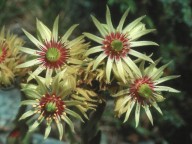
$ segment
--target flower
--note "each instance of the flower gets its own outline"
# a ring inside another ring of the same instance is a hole
[[[24,44],[23,40],[18,37],[15,35],[10,33],[10,31],[5,32],[5,28],[4,27],[1,29],[0,36],[0,85],[7,86],[11,85],[13,82],[15,77],[18,76],[23,76],[26,74],[27,70],[28,69],[16,69],[16,66],[25,61],[26,57],[23,55],[19,53],[19,51],[18,46],[22,46]]]
[[[105,66],[106,64],[105,74],[106,72],[106,79],[108,83],[112,80],[110,78],[112,69],[114,73],[114,68],[117,69],[118,74],[121,79],[124,82],[126,82],[126,76],[127,66],[133,69],[137,66],[135,64],[128,55],[131,55],[147,61],[153,62],[150,58],[145,55],[134,50],[131,48],[142,46],[155,45],[159,45],[154,42],[150,41],[138,41],[136,40],[142,36],[154,31],[154,29],[146,29],[144,24],[140,21],[146,16],[143,16],[135,20],[124,28],[123,29],[123,25],[128,14],[129,9],[125,12],[120,21],[119,24],[116,29],[113,26],[111,19],[111,15],[108,7],[107,6],[106,17],[106,24],[103,24],[98,21],[94,16],[91,16],[93,21],[100,33],[102,37],[99,37],[90,33],[84,33],[84,35],[91,39],[100,44],[97,46],[93,47],[87,51],[85,55],[88,56],[88,55],[96,53],[100,53],[97,57],[97,58],[92,60],[94,61],[93,70],[94,70],[104,61]]]
[[[48,87],[46,84],[44,79],[38,76],[31,75],[37,81],[37,85],[27,84],[23,84],[23,89],[22,89],[29,99],[21,102],[22,105],[28,105],[32,106],[32,109],[26,112],[21,116],[20,120],[26,119],[27,118],[33,115],[36,119],[34,123],[29,127],[29,131],[32,131],[40,125],[44,120],[46,123],[45,138],[47,138],[50,133],[51,129],[51,125],[54,123],[56,124],[59,132],[59,136],[60,140],[62,139],[63,135],[63,124],[68,124],[71,129],[74,133],[74,127],[73,123],[70,119],[70,115],[71,116],[80,120],[83,121],[82,117],[76,112],[71,108],[73,108],[78,106],[87,107],[87,103],[83,101],[80,101],[72,99],[71,98],[68,94],[68,90],[66,91],[64,87],[63,89],[62,79],[61,79],[64,72],[65,71],[62,71],[56,75],[52,80],[52,82]],[[85,112],[80,110],[80,111],[83,115],[87,117],[86,113]]]
[[[37,39],[25,30],[23,30],[27,37],[37,46],[38,50],[30,49],[32,48],[20,47],[21,51],[30,55],[35,56],[34,59],[28,61],[16,67],[19,68],[30,67],[36,65],[38,66],[34,72],[33,71],[33,75],[39,75],[42,71],[46,70],[46,76],[47,78],[52,76],[53,72],[57,73],[61,70],[68,66],[75,65],[81,65],[84,58],[83,59],[83,54],[85,50],[88,46],[88,44],[84,43],[84,36],[80,36],[71,41],[67,40],[72,33],[74,29],[78,26],[77,24],[70,27],[68,31],[60,38],[58,36],[58,27],[59,15],[55,20],[52,31],[49,30],[41,21],[37,20],[36,26],[37,24],[38,39]],[[29,76],[28,81],[32,79],[33,78]]]
[[[173,76],[168,76],[162,77],[163,73],[163,70],[167,67],[169,63],[160,67],[161,68],[156,68],[156,65],[159,63],[160,59],[158,59],[154,64],[150,64],[147,68],[144,68],[145,62],[141,62],[140,67],[134,72],[138,74],[136,74],[131,76],[130,81],[126,86],[126,89],[121,90],[112,96],[116,97],[115,112],[116,112],[118,117],[125,113],[125,117],[124,121],[125,123],[128,119],[130,114],[134,106],[136,105],[135,114],[136,127],[138,126],[140,114],[140,110],[141,106],[143,107],[151,123],[153,124],[153,119],[149,108],[150,108],[151,104],[161,115],[163,113],[162,112],[157,103],[158,102],[164,101],[165,98],[162,96],[162,92],[164,91],[178,93],[179,91],[170,87],[166,86],[159,86],[159,84],[168,80],[174,79],[180,76],[175,75]]]

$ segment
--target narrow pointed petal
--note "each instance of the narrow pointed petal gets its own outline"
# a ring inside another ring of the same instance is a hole
[[[136,127],[138,127],[140,115],[140,103],[138,102],[137,101],[135,113],[135,117]]]
[[[47,29],[47,25],[46,27],[42,22],[37,19],[37,24],[36,22],[37,26],[37,31],[39,32],[40,36],[42,39],[43,40],[50,41],[51,39],[51,32],[48,27]]]
[[[41,79],[37,76],[35,76],[35,78],[40,88],[40,90],[39,88],[40,94],[44,95],[47,91],[47,89],[42,81],[43,80],[39,80]]]
[[[132,30],[136,25],[140,23],[140,22],[145,16],[146,15],[142,16],[138,18],[132,22],[127,26],[125,28],[123,31],[124,32],[128,32]]]
[[[35,105],[40,103],[34,100],[25,100],[21,102],[21,105]]]
[[[95,17],[91,15],[91,17],[95,25],[103,37],[105,37],[107,34],[106,30],[104,28],[101,24]]]
[[[156,43],[151,41],[132,41],[134,42],[130,42],[130,47],[134,47],[147,46],[151,45],[160,46]]]
[[[51,76],[52,78],[53,69],[49,69],[49,67],[46,72],[45,82],[47,86],[49,86],[51,82],[51,78],[52,80]]]
[[[26,36],[39,48],[44,47],[42,43],[37,40],[36,38],[26,31],[27,30],[22,29]]]
[[[129,89],[126,89],[122,90],[117,93],[113,95],[110,96],[115,97],[116,97],[124,95],[129,93]]]
[[[158,79],[154,81],[156,85],[162,83],[166,81],[180,77],[180,75],[176,75],[174,76],[168,76]]]
[[[131,68],[138,77],[142,77],[142,75],[139,69],[133,61],[128,57],[124,57],[123,59],[127,65]]]
[[[164,65],[159,68],[158,69],[152,76],[151,74],[151,78],[154,80],[157,79],[162,75],[164,70],[171,62],[168,63]]]
[[[107,61],[106,70],[106,78],[108,83],[110,83],[110,77],[112,69],[112,67],[114,59],[112,59],[109,57]]]
[[[61,117],[69,126],[71,129],[73,133],[74,131],[74,126],[72,121],[65,115]]]
[[[144,68],[145,64],[145,61],[142,61],[139,66],[140,72],[141,70],[142,75],[146,75],[144,74],[145,66]]]
[[[151,103],[154,108],[162,115],[163,115],[162,111],[161,110],[156,102],[153,102]]]
[[[85,36],[81,35],[83,36],[80,36],[76,38],[71,41],[70,40],[67,46],[70,48],[75,45],[77,44],[84,39]]]
[[[33,90],[37,88],[32,88],[34,89],[30,88],[28,88],[24,89],[26,88],[22,89],[22,92],[23,90],[26,96],[31,98],[32,99],[40,99],[42,95],[41,95],[36,91]]]
[[[83,33],[85,36],[94,41],[101,44],[103,43],[104,39],[101,38],[97,36],[90,33]]]
[[[29,128],[29,132],[33,131],[40,125],[43,120],[43,118],[39,120],[36,120]]]
[[[37,56],[40,55],[36,53],[41,51],[34,50],[30,48],[24,47],[19,47],[19,50],[23,52],[31,55]]]
[[[62,140],[63,134],[63,126],[58,120],[56,123],[59,133],[59,139]]]
[[[128,109],[125,116],[124,123],[128,120],[130,114],[135,104],[135,100],[131,101],[128,103]]]
[[[22,120],[33,115],[34,113],[34,111],[30,110],[26,112],[20,117],[19,121],[20,120]]]
[[[59,16],[57,16],[54,22],[52,33],[52,36],[54,41],[58,41],[58,26]]]
[[[119,109],[120,109],[125,107],[126,104],[127,106],[127,104],[131,99],[132,97],[129,95],[125,97],[124,101],[120,104]]]
[[[76,118],[82,120],[80,121],[84,122],[80,115],[73,111],[69,109],[65,108],[65,112],[70,115]]]
[[[49,136],[49,135],[51,131],[51,125],[50,124],[48,125],[47,126],[45,130],[44,140],[45,139]]]
[[[148,117],[152,125],[153,125],[153,118],[150,111],[149,106],[146,104],[144,107],[146,114]]]
[[[129,51],[129,55],[130,54],[134,56],[142,59],[148,61],[152,63],[154,63],[152,59],[144,54],[143,54],[132,49]]]
[[[68,30],[63,36],[61,39],[63,43],[67,41],[69,37],[77,26],[78,26],[78,24],[74,24],[76,25],[71,26]]]
[[[40,66],[32,73],[33,74],[28,77],[27,82],[28,82],[34,78],[34,76],[38,76],[45,68]]]
[[[17,66],[15,67],[18,68],[24,68],[32,66],[37,65],[43,62],[41,62],[41,61],[37,59],[33,59],[33,60],[28,61]]]
[[[165,99],[161,94],[153,93],[154,97],[156,101],[157,102],[161,102],[165,100]]]
[[[154,89],[154,91],[164,91],[176,93],[180,93],[181,92],[175,89],[167,86],[156,86]]]
[[[106,21],[109,28],[109,32],[112,33],[110,32],[114,32],[114,28],[112,24],[110,11],[107,5],[106,17]]]
[[[131,36],[130,39],[130,41],[136,40],[137,39],[144,35],[145,35],[154,31],[156,30],[154,29],[146,29],[148,30],[139,31]]]
[[[107,56],[105,53],[101,53],[96,59],[93,66],[93,70],[95,70],[104,58],[108,57]]]
[[[124,70],[121,59],[117,60],[115,60],[117,68],[117,70],[121,79],[122,79],[124,83],[126,82],[125,77]]]
[[[123,15],[120,21],[118,26],[117,27],[117,31],[122,32],[122,29],[127,16],[129,12],[130,8],[128,8]]]
[[[104,50],[100,47],[102,46],[98,46],[91,48],[88,50],[87,51],[85,54],[85,56],[87,56],[91,54],[103,51]]]

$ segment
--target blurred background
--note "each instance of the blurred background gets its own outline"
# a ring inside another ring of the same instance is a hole
[[[166,100],[159,104],[164,114],[163,116],[159,115],[155,110],[152,111],[154,119],[154,126],[151,126],[145,114],[141,115],[141,119],[140,126],[136,129],[135,127],[134,116],[132,112],[130,120],[123,125],[122,120],[116,119],[113,115],[113,103],[112,99],[109,99],[106,110],[103,115],[100,125],[100,129],[102,130],[102,140],[101,144],[185,144],[192,144],[192,1],[190,0],[0,0],[0,27],[5,26],[14,33],[27,40],[22,31],[21,27],[34,34],[35,34],[35,28],[36,18],[38,18],[51,28],[54,20],[60,14],[59,29],[61,34],[65,32],[72,24],[79,23],[80,25],[73,34],[74,37],[79,35],[86,31],[97,33],[97,30],[91,21],[90,14],[95,15],[101,22],[105,22],[105,18],[106,4],[110,7],[112,15],[112,21],[116,27],[122,15],[127,8],[130,7],[130,12],[126,22],[126,24],[139,17],[146,14],[148,16],[144,20],[147,28],[153,28],[157,29],[155,33],[144,36],[145,40],[152,40],[158,43],[161,47],[143,47],[140,51],[150,54],[153,53],[153,60],[162,57],[162,65],[172,60],[172,62],[166,70],[165,73],[169,75],[181,75],[181,77],[166,83],[168,85],[182,91],[178,94],[165,94]],[[13,127],[13,121],[19,107],[20,96],[18,91],[13,88],[5,90],[0,90],[0,144],[4,144],[8,134]],[[59,144],[62,142],[57,141],[57,137],[53,137],[43,142],[43,136],[40,134],[34,134],[32,141],[33,144],[54,144]]]

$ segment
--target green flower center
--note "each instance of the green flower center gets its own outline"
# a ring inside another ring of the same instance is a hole
[[[51,112],[51,113],[56,111],[57,109],[56,103],[54,102],[48,102],[45,106],[45,108],[47,112]]]
[[[141,97],[148,98],[152,95],[152,91],[151,87],[147,84],[141,84],[138,90],[138,92]]]
[[[52,47],[54,48],[49,48],[46,53],[46,59],[51,62],[55,62],[59,60],[60,56],[60,51],[56,48]]]
[[[123,42],[119,40],[115,39],[117,40],[113,40],[111,43],[112,50],[114,50],[118,52],[122,50],[123,48]]]

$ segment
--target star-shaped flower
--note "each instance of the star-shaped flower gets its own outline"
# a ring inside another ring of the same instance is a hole
[[[150,65],[146,68],[144,68],[144,62],[145,61],[141,62],[140,67],[136,69],[134,73],[137,73],[132,75],[131,76],[130,81],[126,86],[126,88],[118,92],[117,94],[113,95],[116,98],[115,111],[116,112],[118,117],[125,113],[125,117],[124,122],[126,122],[127,121],[134,106],[136,105],[135,114],[136,127],[138,126],[140,114],[140,108],[143,107],[151,123],[153,124],[153,120],[152,115],[149,108],[152,106],[160,113],[162,114],[162,112],[157,103],[162,101],[165,99],[162,95],[163,90],[164,91],[178,93],[179,91],[170,87],[166,86],[160,86],[159,84],[163,83],[163,82],[180,77],[178,76],[168,76],[162,77],[163,73],[163,71],[167,66],[169,63],[160,67],[161,68],[156,68],[156,66],[160,60],[160,59],[156,61],[155,62],[155,63]]]
[[[33,75],[38,75],[43,71],[45,70],[47,79],[48,79],[52,76],[54,71],[55,72],[57,73],[61,70],[68,66],[79,65],[83,64],[82,63],[83,58],[83,54],[88,45],[84,43],[84,37],[80,36],[71,41],[68,40],[74,29],[78,26],[77,24],[70,27],[64,35],[60,38],[59,39],[58,32],[58,24],[59,18],[58,16],[55,20],[52,31],[49,30],[41,21],[37,20],[37,27],[38,39],[37,39],[25,30],[23,30],[27,37],[35,44],[38,49],[38,50],[33,49],[24,47],[20,47],[21,51],[30,55],[34,56],[34,58],[16,67],[19,68],[30,67],[36,65],[38,65],[36,69],[33,73]],[[33,78],[29,76],[28,81],[32,79]]]
[[[95,25],[99,31],[101,35],[101,37],[99,37],[90,33],[84,33],[84,35],[91,39],[100,44],[97,46],[93,47],[87,51],[85,55],[87,56],[91,54],[98,53],[100,53],[95,56],[98,58],[93,59],[94,63],[93,68],[94,71],[103,61],[106,66],[105,70],[106,76],[106,81],[109,82],[111,81],[110,76],[111,78],[111,72],[112,70],[114,73],[114,68],[116,68],[119,76],[125,83],[126,81],[127,66],[133,70],[136,66],[132,59],[128,56],[131,55],[141,59],[152,62],[151,58],[141,53],[134,50],[132,49],[135,47],[154,45],[159,45],[154,42],[150,41],[140,41],[136,40],[138,39],[142,36],[154,31],[154,29],[146,29],[144,24],[140,21],[146,16],[143,16],[135,20],[123,28],[123,26],[129,10],[126,11],[122,17],[117,28],[114,28],[114,27],[111,20],[111,15],[108,7],[107,6],[106,17],[106,24],[102,24],[93,16],[92,15],[92,19]]]

